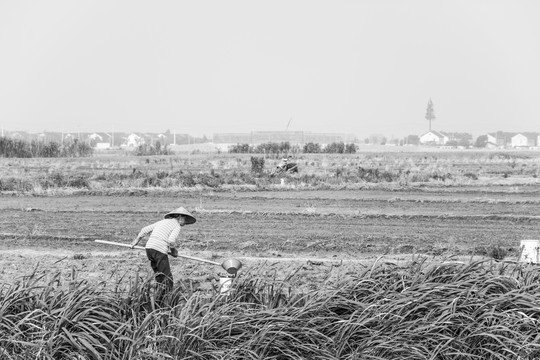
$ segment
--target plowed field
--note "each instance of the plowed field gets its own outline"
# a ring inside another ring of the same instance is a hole
[[[241,258],[246,270],[260,263],[286,263],[290,268],[304,264],[334,265],[343,261],[370,261],[382,255],[395,260],[406,259],[416,253],[433,257],[484,256],[494,244],[508,249],[510,256],[516,256],[520,240],[540,238],[540,203],[536,188],[530,187],[516,194],[500,191],[455,191],[451,193],[443,189],[426,191],[371,191],[367,190],[228,192],[205,193],[181,192],[166,195],[128,196],[58,196],[54,197],[4,196],[0,198],[0,244],[3,280],[7,281],[32,270],[37,266],[41,269],[75,271],[91,280],[100,280],[136,269],[148,271],[144,252],[94,243],[95,238],[129,243],[143,226],[161,219],[164,213],[181,205],[192,210],[198,221],[193,225],[183,228],[181,251],[186,254],[219,261],[229,257]],[[206,279],[217,276],[221,269],[203,263],[177,259],[174,266],[177,279],[187,277]]]
[[[402,150],[393,153],[333,154],[298,154],[301,173],[281,179],[265,176],[254,176],[250,168],[250,154],[236,154],[141,157],[121,155],[58,159],[0,159],[0,283],[10,282],[36,270],[46,274],[61,270],[69,277],[83,278],[94,281],[132,274],[134,270],[151,274],[144,252],[95,243],[96,238],[129,244],[143,226],[161,219],[165,212],[183,205],[197,217],[197,223],[184,228],[181,235],[182,253],[219,262],[232,256],[244,262],[243,272],[263,265],[277,269],[282,274],[300,267],[307,279],[321,270],[344,265],[361,266],[382,257],[384,261],[410,261],[414,255],[435,259],[461,259],[493,256],[493,248],[502,249],[508,259],[517,259],[521,239],[540,239],[540,153],[519,151],[497,152],[444,151],[428,154]],[[175,259],[173,269],[176,279],[199,279],[206,283],[224,271],[219,267],[189,260]],[[273,168],[278,158],[266,157],[265,170]]]

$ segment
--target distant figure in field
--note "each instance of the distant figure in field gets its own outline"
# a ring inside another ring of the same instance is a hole
[[[296,163],[292,162],[291,163],[292,157],[290,154],[288,157],[284,157],[281,161],[277,166],[276,171],[277,173],[288,172],[292,173],[294,172],[298,172],[298,167]]]
[[[149,234],[151,234],[145,246],[147,256],[154,272],[156,281],[167,291],[171,290],[174,284],[168,256],[178,257],[177,245],[176,241],[182,227],[196,222],[195,217],[182,206],[164,215],[164,219],[149,225],[141,229],[135,240],[130,244],[132,248],[139,243],[142,238]]]

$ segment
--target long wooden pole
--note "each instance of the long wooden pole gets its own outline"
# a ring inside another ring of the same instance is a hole
[[[198,258],[180,254],[178,254],[178,257],[180,257],[188,259],[207,263],[215,265],[222,266],[222,264],[209,260]],[[132,248],[130,244],[128,244],[115,242],[103,240],[95,240],[95,242],[104,244],[120,246]],[[135,249],[144,250],[145,248],[141,246],[134,246],[133,248]]]

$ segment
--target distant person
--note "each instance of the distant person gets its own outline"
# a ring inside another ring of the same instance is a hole
[[[290,155],[286,157],[283,157],[281,161],[276,165],[276,168],[272,174],[272,176],[277,174],[288,173],[297,173],[298,171],[298,167],[296,163],[292,161],[292,155]]]
[[[164,215],[164,219],[142,228],[134,241],[130,244],[132,248],[139,243],[142,238],[149,234],[149,238],[145,246],[147,256],[151,266],[155,274],[155,278],[158,284],[162,285],[164,289],[168,291],[172,289],[174,284],[168,256],[169,254],[174,257],[178,256],[177,246],[176,242],[182,226],[192,224],[196,222],[195,217],[182,206]]]
[[[282,169],[286,170],[289,163],[292,159],[292,156],[290,155],[287,157],[282,158],[281,163],[279,165]]]

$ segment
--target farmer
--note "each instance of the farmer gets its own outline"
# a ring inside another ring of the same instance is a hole
[[[284,170],[286,170],[288,164],[290,160],[291,162],[292,156],[290,155],[287,157],[282,158],[281,163],[277,166],[280,168]]]
[[[132,248],[146,235],[151,234],[145,246],[147,256],[150,261],[151,266],[155,274],[156,281],[163,286],[167,290],[171,290],[173,286],[173,280],[168,257],[168,253],[174,257],[178,255],[176,240],[179,235],[182,226],[195,223],[196,219],[184,207],[180,207],[164,215],[164,219],[145,227],[141,229],[136,239],[130,244]]]

